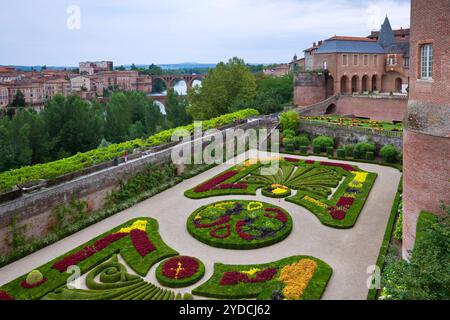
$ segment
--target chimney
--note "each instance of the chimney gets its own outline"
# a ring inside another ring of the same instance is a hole
[[[313,45],[313,47],[316,47],[316,42],[314,42]]]
[[[321,46],[323,42],[324,41],[319,41],[318,44],[318,46]]]

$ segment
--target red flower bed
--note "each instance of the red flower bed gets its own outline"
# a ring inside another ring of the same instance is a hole
[[[214,178],[198,186],[194,189],[194,192],[199,193],[208,191],[212,189],[218,185],[234,176],[239,172],[236,171],[228,171],[226,172],[220,176]]]
[[[195,275],[199,269],[199,264],[197,260],[191,257],[181,256],[183,257],[175,257],[168,260],[163,264],[162,269],[162,274],[166,277],[170,279],[182,279],[189,278]]]
[[[156,248],[152,242],[150,241],[146,232],[138,229],[135,229],[130,232],[130,236],[133,244],[137,252],[143,257],[144,257],[154,250],[156,250]]]
[[[12,300],[16,300],[11,295],[4,291],[0,291],[0,301]]]
[[[287,223],[288,219],[286,215],[281,209],[275,208],[266,208],[265,211],[268,212],[275,212],[277,215],[274,217],[269,214],[265,214],[265,216],[270,218],[274,218],[278,220],[283,223]]]
[[[76,265],[96,253],[102,250],[111,244],[119,240],[128,235],[127,233],[117,233],[108,235],[101,239],[95,242],[94,246],[88,246],[73,254],[68,256],[57,262],[53,266],[53,268],[56,269],[62,273],[66,271],[71,265]]]
[[[346,215],[346,211],[340,209],[336,207],[332,207],[328,209],[330,213],[333,218],[333,219],[338,220],[342,220],[344,219]]]
[[[47,282],[48,279],[47,278],[43,278],[42,280],[32,285],[28,284],[24,279],[21,283],[21,287],[26,289],[30,289],[35,288],[41,285],[46,282]]]
[[[277,272],[277,268],[269,268],[258,272],[255,275],[255,277],[251,277],[247,274],[238,271],[226,272],[223,275],[220,281],[220,285],[236,285],[241,282],[248,283],[258,283],[265,282],[271,280],[275,276]]]
[[[341,197],[338,202],[337,205],[339,207],[350,207],[353,203],[355,199],[350,197]]]
[[[202,224],[196,220],[195,219],[194,223],[197,228],[209,228],[217,226],[222,225],[231,221],[231,217],[229,216],[223,216],[214,222],[207,224]]]
[[[210,236],[217,239],[224,239],[228,238],[231,234],[231,228],[229,224],[227,224],[227,225],[213,229],[210,232]],[[222,235],[219,234],[219,231],[224,230],[226,229],[226,233]]]
[[[237,183],[235,184],[222,184],[215,187],[214,189],[247,189],[248,185],[244,183]]]
[[[300,162],[300,159],[297,159],[289,157],[285,157],[284,160],[292,163],[296,163]]]
[[[101,251],[112,243],[121,239],[126,236],[127,236],[127,233],[114,233],[109,235],[108,235],[101,239],[95,242],[94,246],[96,250],[97,251]]]
[[[339,167],[345,170],[346,171],[353,171],[356,169],[352,166],[347,164],[336,163],[326,162],[320,162],[320,164],[324,166]]]
[[[254,239],[254,237],[252,235],[248,234],[243,231],[243,227],[246,226],[246,222],[242,220],[241,220],[237,222],[235,226],[236,230],[236,232],[239,236],[241,239],[249,241]]]
[[[313,160],[305,160],[305,164],[312,164],[310,165],[315,164],[315,161]]]

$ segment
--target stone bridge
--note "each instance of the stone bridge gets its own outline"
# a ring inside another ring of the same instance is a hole
[[[328,114],[335,114],[337,110],[337,102],[339,98],[339,94],[327,98],[326,100],[325,100],[315,104],[305,107],[299,107],[296,109],[301,116],[316,116]]]
[[[153,82],[157,80],[160,80],[164,82],[166,86],[167,90],[173,88],[176,82],[176,81],[181,80],[185,81],[187,86],[187,89],[191,89],[193,86],[193,82],[196,80],[202,80],[208,76],[205,74],[200,74],[198,75],[155,75],[151,76]]]

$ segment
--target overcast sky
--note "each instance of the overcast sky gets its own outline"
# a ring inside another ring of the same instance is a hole
[[[73,66],[84,60],[113,60],[116,65],[136,63],[136,64],[193,62],[214,63],[236,56],[243,58],[248,62],[255,63],[288,62],[296,52],[301,57],[302,50],[310,46],[312,42],[336,35],[367,36],[373,28],[378,30],[387,13],[394,28],[409,27],[410,0],[234,0],[13,0],[0,3],[0,65],[34,65]]]

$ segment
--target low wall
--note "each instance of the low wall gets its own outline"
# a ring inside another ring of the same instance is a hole
[[[403,121],[406,113],[406,109],[408,101],[407,97],[393,96],[381,96],[377,95],[371,96],[362,96],[340,95],[340,96],[336,104],[336,113],[342,115],[354,115],[358,117],[368,118],[372,120],[389,121]]]
[[[116,188],[120,181],[125,181],[137,173],[141,172],[150,164],[161,164],[171,161],[172,150],[181,146],[178,145],[146,155],[115,167],[108,167],[102,170],[87,175],[81,176],[61,184],[45,188],[4,203],[0,203],[0,254],[4,254],[8,249],[4,240],[9,233],[9,227],[12,217],[16,217],[18,225],[27,225],[26,236],[40,237],[44,235],[48,232],[51,214],[52,210],[59,206],[68,204],[74,199],[87,201],[90,211],[102,208],[107,195]],[[273,126],[273,121],[261,119],[248,122],[233,128],[245,130],[262,126]],[[227,130],[221,130],[224,139]],[[203,141],[203,145],[211,143]]]
[[[300,131],[306,133],[311,136],[324,135],[333,137],[340,144],[352,144],[360,142],[366,142],[369,138],[379,147],[388,144],[393,144],[400,152],[403,148],[403,140],[401,132],[392,132],[388,131],[380,132],[368,128],[348,127],[338,126],[334,124],[326,123],[322,123],[306,120],[300,120]]]

